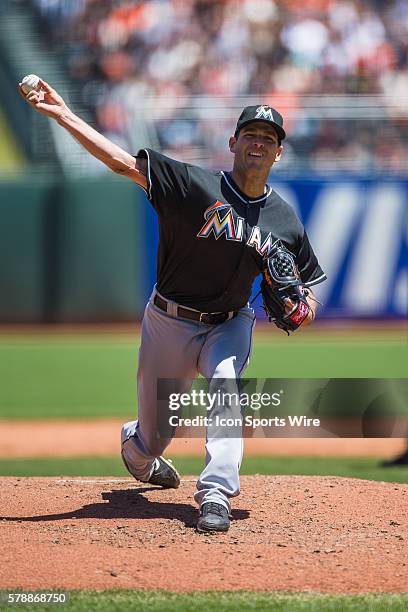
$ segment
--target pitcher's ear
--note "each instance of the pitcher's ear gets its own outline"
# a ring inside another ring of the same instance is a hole
[[[283,151],[283,147],[282,145],[278,147],[275,157],[275,162],[276,162],[280,161]]]
[[[235,152],[235,146],[236,140],[235,136],[231,136],[229,139],[229,148],[231,152]]]

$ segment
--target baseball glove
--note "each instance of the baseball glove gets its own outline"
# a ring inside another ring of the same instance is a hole
[[[308,292],[303,286],[293,254],[280,241],[276,241],[273,246],[268,256],[265,260],[262,274],[261,291],[265,311],[270,322],[274,322],[277,327],[286,331],[288,335],[299,327],[307,317],[311,309],[306,299]]]

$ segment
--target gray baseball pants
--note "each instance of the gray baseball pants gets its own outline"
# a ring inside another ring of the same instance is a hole
[[[220,324],[210,325],[175,317],[177,305],[172,301],[170,312],[166,313],[153,304],[154,291],[146,307],[142,324],[137,378],[138,388],[138,419],[123,425],[121,435],[123,457],[127,468],[134,477],[142,481],[148,481],[155,467],[155,458],[161,455],[171,441],[171,437],[157,436],[157,411],[161,409],[157,397],[157,378],[176,379],[177,388],[171,389],[177,393],[189,392],[193,378],[200,374],[209,381],[209,391],[217,389],[217,379],[227,379],[228,391],[231,391],[231,382],[238,381],[249,361],[255,317],[253,310],[248,306],[241,309],[236,317]],[[198,480],[195,499],[199,506],[208,501],[220,503],[230,510],[229,498],[237,496],[240,490],[239,473],[243,451],[242,436],[229,437],[217,435],[216,427],[207,428],[205,467]],[[240,405],[216,404],[209,414],[227,418],[241,416]]]

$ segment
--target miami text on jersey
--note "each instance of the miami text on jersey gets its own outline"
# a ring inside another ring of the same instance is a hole
[[[212,233],[217,241],[223,234],[227,240],[234,241],[243,241],[243,236],[244,220],[241,216],[234,219],[231,206],[223,203],[217,200],[214,204],[207,208],[204,213],[205,223],[197,234],[197,238],[208,238]],[[268,255],[273,243],[272,237],[270,232],[262,242],[261,231],[258,226],[253,226],[250,236],[246,243],[249,246],[255,248],[260,255],[264,256]]]

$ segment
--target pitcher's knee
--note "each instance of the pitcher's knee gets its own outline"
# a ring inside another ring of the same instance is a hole
[[[121,455],[125,466],[131,475],[140,481],[147,482],[149,479],[153,468],[154,458],[152,459],[147,458],[141,453],[139,451],[136,445],[133,437],[131,437],[122,444]]]
[[[132,440],[136,447],[139,453],[145,457],[150,458],[159,456],[166,447],[170,441],[165,438],[157,438],[157,432],[147,432],[142,429],[138,421],[133,421],[126,423],[122,426],[121,435],[121,441],[122,447],[127,440]]]
[[[121,443],[123,446],[123,443],[131,437],[134,436],[137,428],[137,420],[135,421],[131,421],[124,424],[121,429]]]

